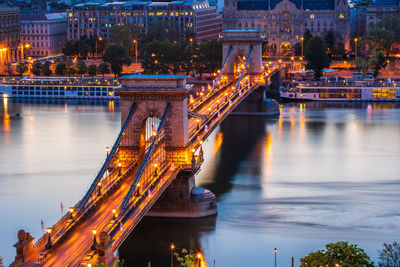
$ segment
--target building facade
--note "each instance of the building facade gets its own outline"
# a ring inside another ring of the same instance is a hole
[[[366,16],[365,14],[366,20],[366,30],[368,33],[368,30],[380,21],[384,15],[396,16],[400,16],[400,1],[398,0],[376,0],[366,7]]]
[[[139,1],[117,2],[87,3],[78,4],[72,7],[68,12],[68,40],[77,39],[83,36],[95,36],[109,39],[110,35],[110,30],[113,25],[120,24],[130,23],[142,28],[145,34],[153,22],[162,21],[170,22],[176,25],[179,31],[193,31],[197,41],[216,38],[220,35],[222,28],[222,18],[217,13],[217,7],[210,5],[207,1],[183,0],[184,1],[160,2]]]
[[[349,49],[350,43],[350,10],[346,0],[259,0],[225,0],[223,16],[223,29],[230,30],[234,29],[247,30],[261,30],[268,44],[269,50],[271,55],[283,55],[290,51],[293,53],[293,46],[297,43],[302,43],[301,38],[306,30],[309,29],[313,35],[317,35],[324,36],[331,32],[335,35],[335,39],[343,43],[345,49]]]
[[[11,63],[18,61],[21,57],[20,44],[21,40],[20,19],[20,11],[17,7],[0,6],[0,64]]]
[[[67,12],[61,12],[59,13],[39,13],[27,15],[21,15],[22,41],[25,48],[25,57],[43,57],[61,53],[61,49],[67,39]]]

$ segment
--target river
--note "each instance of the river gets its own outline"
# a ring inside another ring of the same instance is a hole
[[[184,248],[203,251],[208,266],[231,266],[274,266],[274,248],[277,248],[277,267],[291,266],[291,257],[294,257],[295,266],[299,266],[299,258],[323,247],[325,243],[346,240],[359,245],[377,262],[377,249],[381,248],[383,242],[399,241],[400,165],[400,105],[391,103],[380,104],[356,103],[287,103],[281,105],[281,116],[275,118],[230,116],[217,128],[204,144],[205,163],[196,177],[196,184],[209,189],[217,195],[218,215],[200,219],[168,219],[146,218],[142,221],[119,250],[119,257],[125,261],[125,266],[145,266],[150,260],[153,266],[170,266],[169,244],[174,243],[178,249]],[[60,218],[62,201],[65,210],[80,198],[95,175],[106,155],[105,146],[111,146],[120,128],[120,116],[118,102],[57,100],[23,100],[2,99],[0,103],[0,208],[1,220],[0,256],[9,264],[16,253],[12,245],[17,239],[17,231],[22,228],[36,237],[41,236],[41,219],[48,226]]]

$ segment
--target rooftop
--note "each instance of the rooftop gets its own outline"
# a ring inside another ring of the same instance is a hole
[[[119,78],[122,79],[158,79],[162,80],[169,79],[183,79],[187,77],[186,75],[149,75],[143,74],[139,75],[133,74],[126,74],[128,75],[123,75]]]
[[[277,5],[284,0],[238,0],[238,10],[267,10],[274,9]],[[302,8],[310,10],[333,10],[335,7],[334,0],[287,0],[296,5],[297,8],[300,9]],[[379,1],[399,1],[397,0],[376,0]]]
[[[43,12],[39,12],[41,13],[23,14],[21,16],[21,21],[46,21],[61,20],[65,20],[66,22],[67,17],[67,13],[65,12],[49,13]]]

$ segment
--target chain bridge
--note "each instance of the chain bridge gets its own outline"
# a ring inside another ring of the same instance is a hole
[[[116,90],[121,99],[121,129],[101,168],[80,201],[74,206],[42,236],[35,243],[33,237],[22,229],[18,233],[18,241],[14,245],[16,249],[16,257],[11,266],[90,266],[100,262],[112,267],[116,260],[115,252],[145,215],[172,217],[199,217],[217,214],[216,198],[212,192],[195,187],[195,176],[203,162],[202,144],[215,128],[243,102],[263,103],[265,92],[272,86],[279,84],[280,66],[274,63],[263,65],[261,55],[262,38],[259,31],[225,31],[221,38],[223,45],[223,65],[218,76],[211,86],[195,94],[183,75],[125,75],[120,77],[121,86]]]

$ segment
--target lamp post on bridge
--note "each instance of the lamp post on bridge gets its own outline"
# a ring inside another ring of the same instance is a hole
[[[51,234],[52,230],[51,228],[47,228],[48,240],[45,246],[46,249],[51,249],[53,246],[51,239]]]
[[[100,196],[101,194],[101,185],[102,185],[100,181],[98,184],[98,189],[97,196]]]
[[[386,251],[387,255],[387,267],[389,267],[389,258],[390,250],[388,250]]]
[[[108,158],[110,150],[110,147],[106,147],[106,149],[105,149],[107,154],[107,158]]]
[[[97,230],[95,229],[92,230],[93,236],[93,242],[91,246],[91,250],[96,250],[97,244],[96,236]]]
[[[123,165],[119,162],[117,166],[118,166],[119,174],[118,174],[120,177],[121,173],[121,166]]]
[[[157,171],[158,167],[158,164],[156,163],[154,163],[154,169],[155,167],[154,176],[155,177],[159,176],[158,175]]]
[[[277,248],[274,248],[274,256],[275,262],[274,266],[276,267],[277,265],[276,255],[277,253]]]
[[[113,220],[117,219],[116,218],[116,209],[114,209],[112,210],[113,216]]]
[[[171,255],[171,267],[173,267],[173,254],[175,247],[175,245],[173,244],[170,245]]]

